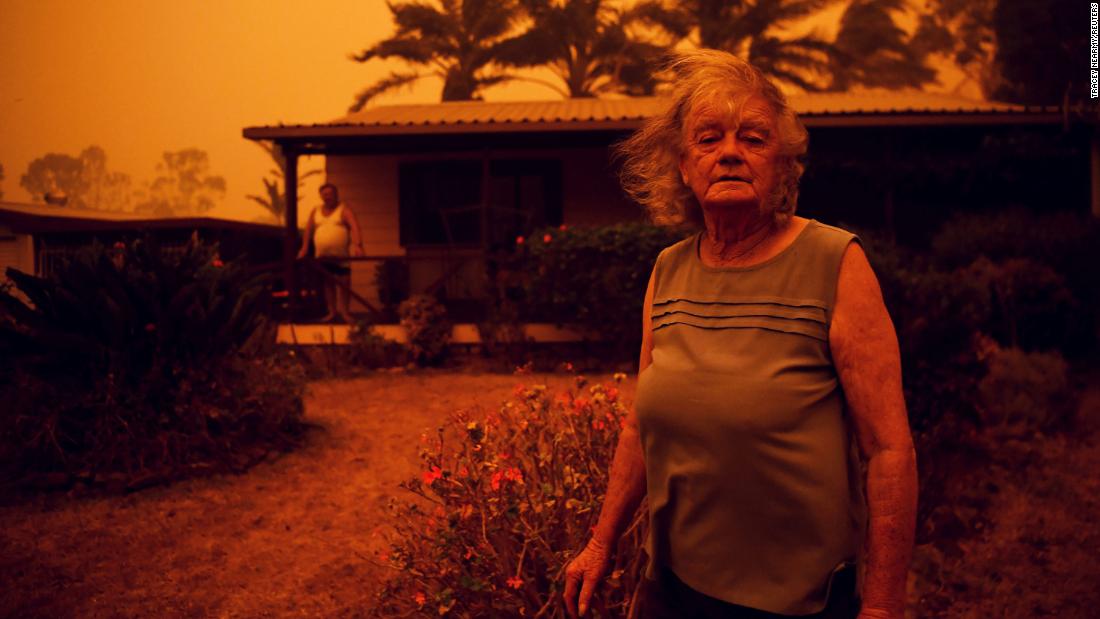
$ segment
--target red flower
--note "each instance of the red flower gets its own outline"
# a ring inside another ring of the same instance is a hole
[[[220,268],[224,267],[224,262],[220,259],[215,259],[212,261],[212,265],[216,268]]]
[[[573,400],[572,405],[574,411],[579,412],[585,408],[590,404],[587,399],[583,397],[578,397]]]
[[[525,240],[526,239],[522,236],[517,236],[515,240],[516,244],[520,245],[524,244]]]
[[[607,397],[610,402],[615,402],[619,394],[619,390],[615,387],[610,387],[606,393]]]
[[[490,480],[490,485],[493,490],[500,490],[502,482],[509,481],[520,484],[523,484],[523,475],[521,470],[515,467],[511,467],[505,470],[498,470],[493,473]]]
[[[464,465],[458,470],[457,474],[459,478],[465,478],[469,476],[469,472],[468,468]]]
[[[507,586],[513,589],[519,589],[523,584],[523,580],[515,576],[514,576],[507,579],[506,582]]]
[[[423,480],[425,484],[430,486],[434,481],[442,477],[442,472],[439,466],[432,466],[431,469],[423,473]]]
[[[552,240],[552,236],[548,233],[543,236],[543,242],[549,244]]]
[[[559,226],[559,230],[564,231],[567,229],[566,223],[565,225],[564,223]]]
[[[113,248],[116,250],[121,250],[125,249],[126,245],[121,241],[119,241],[114,243]]]
[[[417,592],[414,596],[414,601],[421,607],[425,605],[426,601],[426,595],[422,592]]]
[[[147,323],[144,327],[145,332],[150,332],[150,333],[156,330],[156,325],[152,323]]]

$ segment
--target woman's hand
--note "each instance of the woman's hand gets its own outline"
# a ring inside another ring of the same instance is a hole
[[[570,562],[565,571],[565,582],[564,599],[569,617],[583,616],[587,611],[590,599],[596,588],[609,572],[611,565],[610,548],[593,536],[589,541],[584,549]]]

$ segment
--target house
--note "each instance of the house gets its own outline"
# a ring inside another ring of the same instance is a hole
[[[366,299],[378,299],[374,271],[385,258],[407,263],[411,290],[442,289],[448,299],[477,299],[488,255],[538,226],[603,224],[641,217],[640,210],[621,193],[610,147],[666,104],[659,97],[636,98],[506,102],[473,101],[374,107],[327,123],[247,127],[242,132],[246,139],[275,141],[287,156],[289,180],[296,177],[298,156],[325,154],[328,180],[339,186],[342,200],[354,211],[364,235],[366,259],[354,262],[352,288]],[[928,204],[947,210],[975,198],[1016,199],[1018,187],[998,187],[995,179],[985,179],[960,199],[945,199],[939,182],[906,183],[905,171],[921,165],[915,154],[934,158],[929,168],[951,160],[951,153],[958,154],[959,164],[949,164],[964,172],[991,137],[1018,131],[1058,132],[1070,124],[1059,107],[1028,107],[924,93],[870,92],[791,95],[790,100],[810,132],[810,163],[800,198],[801,213],[827,220],[867,222],[900,231],[915,231],[941,215]],[[1052,171],[1070,203],[1088,205],[1100,216],[1100,149],[1089,127],[1076,121],[1069,132],[1088,155]],[[309,208],[300,207],[295,182],[286,183],[285,257],[288,287],[296,287],[292,266],[300,218],[308,216]],[[855,167],[832,164],[855,159]],[[317,203],[311,195],[304,204]]]
[[[10,267],[41,276],[47,276],[58,260],[75,250],[96,241],[105,244],[128,240],[150,234],[166,248],[184,245],[194,234],[207,243],[219,243],[219,253],[226,261],[245,255],[254,263],[279,263],[283,230],[277,226],[203,217],[171,218],[153,218],[140,214],[79,209],[55,205],[0,202],[0,276]]]

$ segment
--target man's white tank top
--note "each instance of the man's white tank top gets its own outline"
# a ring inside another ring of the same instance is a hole
[[[318,207],[313,211],[314,225],[314,239],[313,237],[316,257],[334,256],[342,257],[348,255],[349,235],[348,227],[343,218],[344,204],[339,204],[327,217],[323,212],[323,207]]]

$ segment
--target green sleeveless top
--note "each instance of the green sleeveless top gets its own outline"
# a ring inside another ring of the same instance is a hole
[[[750,267],[714,268],[703,265],[698,252],[700,233],[662,250],[653,270],[652,364],[639,375],[635,404],[645,459],[650,517],[649,547],[651,579],[657,565],[667,566],[686,584],[700,592],[728,602],[782,614],[811,614],[824,609],[834,573],[859,560],[866,517],[859,461],[827,339],[842,254],[857,236],[811,220],[790,246],[772,258]]]

